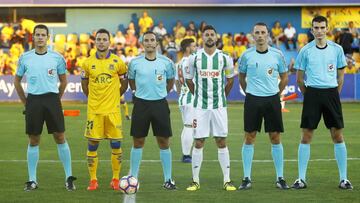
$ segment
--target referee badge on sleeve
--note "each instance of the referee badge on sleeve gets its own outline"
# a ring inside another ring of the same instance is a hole
[[[328,72],[333,72],[335,69],[333,64],[329,64],[328,67]]]

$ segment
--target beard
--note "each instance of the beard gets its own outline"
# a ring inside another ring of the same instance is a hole
[[[214,41],[207,41],[205,44],[206,47],[210,48],[215,46],[216,44],[216,42]]]

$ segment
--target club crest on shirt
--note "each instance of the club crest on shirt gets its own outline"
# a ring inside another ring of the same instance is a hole
[[[48,69],[47,72],[49,77],[55,77],[56,73],[56,69]]]
[[[328,66],[328,70],[329,72],[333,72],[334,70],[335,69],[333,64],[329,64]]]
[[[270,67],[267,71],[268,75],[271,76],[273,72],[274,68]]]
[[[109,66],[109,70],[114,70],[114,64],[110,64]]]
[[[185,72],[188,74],[190,74],[190,70],[189,66],[186,66],[185,68]]]
[[[96,68],[95,65],[91,65],[93,66],[90,68],[94,70]]]

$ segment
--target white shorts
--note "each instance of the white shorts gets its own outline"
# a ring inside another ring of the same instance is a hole
[[[193,114],[194,108],[190,105],[182,105],[184,106],[179,106],[182,118],[183,123],[185,127],[189,127],[191,128],[193,123],[194,113]]]
[[[193,121],[194,133],[194,137],[195,139],[206,138],[210,136],[211,135],[215,137],[227,137],[228,131],[228,125],[227,108],[209,109],[202,109],[194,108],[194,117]]]

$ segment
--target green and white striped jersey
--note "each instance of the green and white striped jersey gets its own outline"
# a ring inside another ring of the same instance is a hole
[[[189,89],[185,82],[185,83],[181,85],[181,89],[178,101],[179,106],[190,105],[192,105],[193,96],[189,90]],[[177,65],[176,67],[176,71],[175,80],[179,80],[180,77],[184,77],[184,74],[189,67],[189,57],[183,57]],[[183,74],[181,75],[179,75],[179,69],[181,69]],[[185,80],[185,78],[183,79]]]
[[[215,109],[227,106],[225,91],[225,77],[230,78],[234,77],[234,67],[232,58],[226,54],[219,50],[217,50],[211,55],[207,54],[204,49],[200,49],[189,57],[189,69],[185,69],[185,79],[193,79],[195,85],[194,90],[194,97],[193,106],[194,108],[209,109]]]

